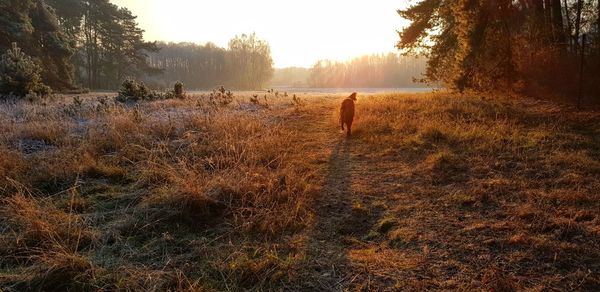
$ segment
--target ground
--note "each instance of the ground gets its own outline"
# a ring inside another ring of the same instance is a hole
[[[1,128],[5,134],[0,147],[3,205],[1,286],[6,290],[41,289],[227,290],[364,291],[427,290],[575,290],[592,291],[600,289],[600,115],[594,111],[578,111],[570,107],[526,98],[510,99],[442,93],[429,94],[384,94],[359,96],[354,137],[346,138],[337,125],[337,110],[342,94],[297,94],[301,99],[270,95],[256,103],[248,102],[249,97],[239,93],[238,101],[228,105],[210,104],[207,97],[194,96],[184,100],[150,101],[121,105],[99,100],[72,104],[68,99],[41,104],[3,104]]]

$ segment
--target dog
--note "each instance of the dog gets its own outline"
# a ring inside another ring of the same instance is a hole
[[[352,124],[354,119],[355,111],[355,102],[357,99],[357,94],[358,93],[354,92],[342,102],[340,110],[340,123],[342,131],[344,131],[346,125],[347,131],[347,136],[350,137],[351,133]]]

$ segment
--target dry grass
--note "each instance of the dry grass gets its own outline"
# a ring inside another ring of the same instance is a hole
[[[473,290],[483,287],[497,291],[532,290],[600,290],[600,202],[600,115],[596,112],[579,112],[559,105],[528,100],[516,101],[497,99],[483,101],[477,98],[439,95],[430,96],[376,96],[361,99],[354,143],[353,176],[368,176],[368,179],[356,179],[351,190],[359,196],[378,190],[370,204],[376,209],[383,200],[386,208],[379,211],[381,215],[368,223],[372,230],[380,231],[382,220],[391,229],[377,237],[367,236],[362,245],[355,244],[349,248],[349,257],[355,257],[366,249],[379,249],[379,256],[360,256],[349,264],[369,270],[358,276],[357,284],[372,281],[369,290],[404,289],[412,290],[429,289]],[[405,254],[401,260],[393,257]],[[414,261],[405,262],[414,256]]]
[[[269,97],[268,106],[251,104],[247,95],[228,107],[216,107],[197,97],[141,103],[133,105],[101,104],[91,97],[78,106],[67,99],[38,104],[22,103],[0,104],[0,197],[2,201],[0,227],[0,287],[4,290],[293,290],[455,290],[492,289],[496,291],[527,290],[597,290],[600,286],[600,114],[593,112],[576,112],[556,104],[453,96],[442,94],[368,96],[359,98],[355,136],[347,141],[336,130],[337,97],[301,96],[306,105],[294,105],[290,99]]]
[[[0,195],[2,199],[2,271],[0,278],[3,289],[13,290],[30,289],[124,289],[147,290],[183,289],[222,289],[273,285],[280,277],[265,278],[274,269],[284,269],[298,261],[279,247],[311,221],[309,208],[318,187],[309,182],[314,175],[304,163],[297,163],[302,151],[295,141],[294,134],[265,109],[242,104],[225,108],[214,108],[197,97],[186,100],[171,100],[133,105],[112,104],[101,107],[91,98],[79,106],[60,100],[42,104],[19,103],[1,105],[0,124],[5,130],[0,145]],[[292,111],[291,106],[281,106],[281,112]]]

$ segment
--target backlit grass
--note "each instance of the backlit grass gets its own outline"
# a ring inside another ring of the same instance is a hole
[[[19,102],[0,104],[0,196],[1,200],[0,287],[5,290],[53,289],[92,290],[232,290],[259,289],[290,290],[339,288],[352,290],[491,289],[534,289],[593,290],[600,286],[600,216],[600,116],[595,112],[579,112],[555,104],[521,100],[487,99],[439,93],[359,96],[354,137],[347,139],[338,130],[336,113],[342,96],[299,95],[303,103],[294,103],[292,97],[270,97],[257,105],[249,101],[253,94],[243,95],[227,106],[218,106],[198,96],[185,99],[119,104],[86,97],[80,105],[66,98],[38,103]]]

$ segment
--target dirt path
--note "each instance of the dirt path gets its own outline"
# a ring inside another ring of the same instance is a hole
[[[307,265],[299,284],[302,290],[323,291],[342,291],[358,285],[367,285],[361,288],[369,289],[368,271],[361,270],[347,257],[351,250],[366,247],[365,241],[382,215],[383,208],[378,204],[381,199],[378,195],[381,184],[381,177],[377,176],[373,166],[365,158],[359,139],[347,138],[337,129],[333,115],[336,109],[335,104],[326,103],[315,112],[305,117],[302,123],[304,132],[310,133],[308,139],[318,142],[310,143],[313,153],[321,153],[323,157],[327,156],[325,175],[316,206],[316,217],[314,225],[310,231],[306,255]]]
[[[306,264],[290,290],[313,291],[392,291],[400,289],[420,289],[421,279],[443,275],[445,271],[431,271],[427,256],[430,247],[437,244],[433,241],[415,239],[416,230],[426,238],[434,238],[442,233],[440,228],[446,217],[443,204],[436,203],[437,197],[422,196],[422,186],[425,182],[422,177],[414,175],[414,159],[407,155],[396,155],[392,158],[387,157],[378,149],[372,149],[361,132],[369,129],[361,129],[360,120],[353,137],[347,139],[337,126],[335,118],[337,102],[326,100],[319,103],[299,120],[294,125],[307,143],[306,153],[323,159],[323,178],[315,209],[316,215],[313,226],[307,231]],[[396,237],[393,233],[399,230],[400,235]],[[456,231],[449,228],[448,232]]]

